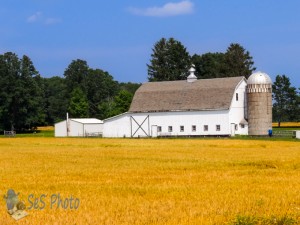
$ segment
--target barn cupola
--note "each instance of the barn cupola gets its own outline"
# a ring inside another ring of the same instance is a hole
[[[187,82],[193,82],[197,80],[197,78],[195,74],[194,74],[196,70],[195,71],[195,67],[194,69],[195,65],[193,63],[192,66],[189,70],[189,74],[190,73],[188,77],[187,78]]]

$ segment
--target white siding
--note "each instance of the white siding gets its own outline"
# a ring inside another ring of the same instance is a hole
[[[244,125],[244,129],[240,123],[240,122],[247,118],[246,111],[247,113],[246,90],[247,83],[243,80],[237,87],[233,96],[231,105],[229,113],[229,123],[231,124],[235,124],[237,128],[237,130],[235,130],[235,134],[246,135],[248,135],[248,125]],[[238,102],[236,99],[236,94],[238,94]]]
[[[158,135],[187,136],[191,136],[222,135],[230,135],[230,130],[228,110],[222,111],[199,111],[177,112],[165,112],[143,113],[128,113],[105,120],[103,134],[104,137],[138,137],[151,136],[152,132],[151,127],[161,127],[161,132],[158,132]],[[208,125],[208,131],[204,131],[204,125]],[[169,126],[172,126],[172,132],[167,131]],[[220,124],[220,131],[217,131],[216,126]],[[180,131],[180,126],[184,126],[184,131]],[[192,131],[192,126],[196,126],[196,131]]]
[[[300,139],[300,131],[296,131],[296,138],[299,139]]]
[[[103,131],[103,124],[84,124],[83,127],[84,125],[83,129],[85,133],[102,133]]]
[[[80,136],[84,136],[84,127],[82,123],[77,122],[73,121],[70,118],[70,124],[69,128],[70,128],[69,132],[69,136],[74,137]]]
[[[98,123],[94,123],[97,122],[95,119],[69,119],[69,136],[72,137],[82,137],[88,135],[92,135],[96,133],[98,134],[103,132],[103,121],[98,120]],[[66,120],[63,121],[55,124],[55,137],[67,137],[67,124]],[[81,121],[85,122],[86,123],[82,123]]]
[[[153,113],[149,114],[150,125],[154,125],[161,126],[162,131],[157,135],[162,135],[170,133],[175,136],[200,135],[226,135],[229,133],[228,120],[228,111],[199,111],[195,112],[170,112],[162,113],[164,112],[157,113]],[[194,133],[192,130],[192,126],[196,125],[196,130]],[[204,131],[204,125],[208,125],[208,131]],[[220,131],[216,131],[216,125],[220,125]],[[172,132],[169,132],[168,127],[172,125]],[[142,117],[146,115],[136,115],[132,117]],[[180,131],[180,126],[183,126],[184,131]]]
[[[55,124],[55,137],[66,137],[67,135],[67,127],[66,120],[65,120],[63,121],[62,121],[58,123]]]
[[[115,117],[111,118],[108,120],[104,120],[103,131],[103,137],[131,137],[130,122],[130,118],[129,114],[125,113]]]

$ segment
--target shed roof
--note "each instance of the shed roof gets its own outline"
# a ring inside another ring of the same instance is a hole
[[[94,118],[71,118],[70,120],[80,123],[85,124],[102,124],[103,122],[104,121]]]
[[[130,107],[129,112],[152,112],[175,111],[187,111],[222,110],[229,109],[236,88],[241,81],[246,79],[243,77],[230,77],[228,78],[202,79],[190,83],[185,80],[177,81],[149,82],[142,85],[136,92]]]

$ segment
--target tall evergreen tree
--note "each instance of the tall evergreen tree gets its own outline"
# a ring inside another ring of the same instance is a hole
[[[252,66],[254,65],[254,63],[251,56],[250,55],[249,51],[246,51],[241,45],[236,43],[232,43],[228,48],[225,54],[225,69],[224,67],[225,73],[225,77],[229,77],[244,76],[248,79],[248,78],[256,68]]]
[[[297,99],[297,93],[296,88],[291,86],[290,79],[285,75],[277,75],[272,87],[273,91],[273,98],[274,102],[273,107],[273,120],[278,122],[278,126],[280,127],[280,123],[286,121],[297,121],[299,118],[300,112],[299,103]]]
[[[44,124],[45,120],[44,106],[44,84],[38,72],[35,68],[31,60],[28,56],[23,56],[21,60],[21,93],[24,100],[19,102],[19,110],[20,112],[18,120],[22,120],[21,124],[23,124],[29,129],[40,124]]]
[[[17,116],[17,101],[20,95],[20,89],[19,84],[20,82],[18,78],[20,75],[20,62],[17,55],[11,52],[8,52],[0,56],[0,90],[1,88],[0,97],[0,102],[1,124],[1,129],[14,129],[15,123]]]
[[[14,129],[19,130],[26,129],[30,129],[36,126],[44,123],[45,114],[44,116],[43,85],[40,76],[29,57],[23,56],[20,60],[17,55],[8,51],[5,55],[0,55],[0,86],[1,90],[0,95],[0,120],[2,121],[1,128],[4,129]]]
[[[148,70],[148,77],[149,81],[158,81],[175,80],[179,80],[186,79],[187,74],[189,69],[191,65],[191,59],[186,49],[182,44],[182,43],[178,41],[173,38],[166,39],[162,38],[154,45],[153,52],[151,56],[150,64],[147,64]]]

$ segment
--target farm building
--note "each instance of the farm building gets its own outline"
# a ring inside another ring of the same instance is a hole
[[[77,137],[94,136],[98,136],[102,135],[103,129],[103,121],[99,120],[100,119],[91,118],[75,119],[67,118],[67,120],[62,121],[55,124],[55,137]]]
[[[142,85],[136,92],[128,112],[104,120],[103,137],[146,137],[169,136],[233,136],[236,134],[247,135],[250,127],[252,135],[267,135],[271,125],[272,113],[271,80],[267,74],[259,72],[252,74],[249,79],[250,83],[248,88],[247,81],[244,77],[235,77],[197,80],[197,78],[194,74],[195,70],[191,68],[187,80],[156,82],[149,82]]]

